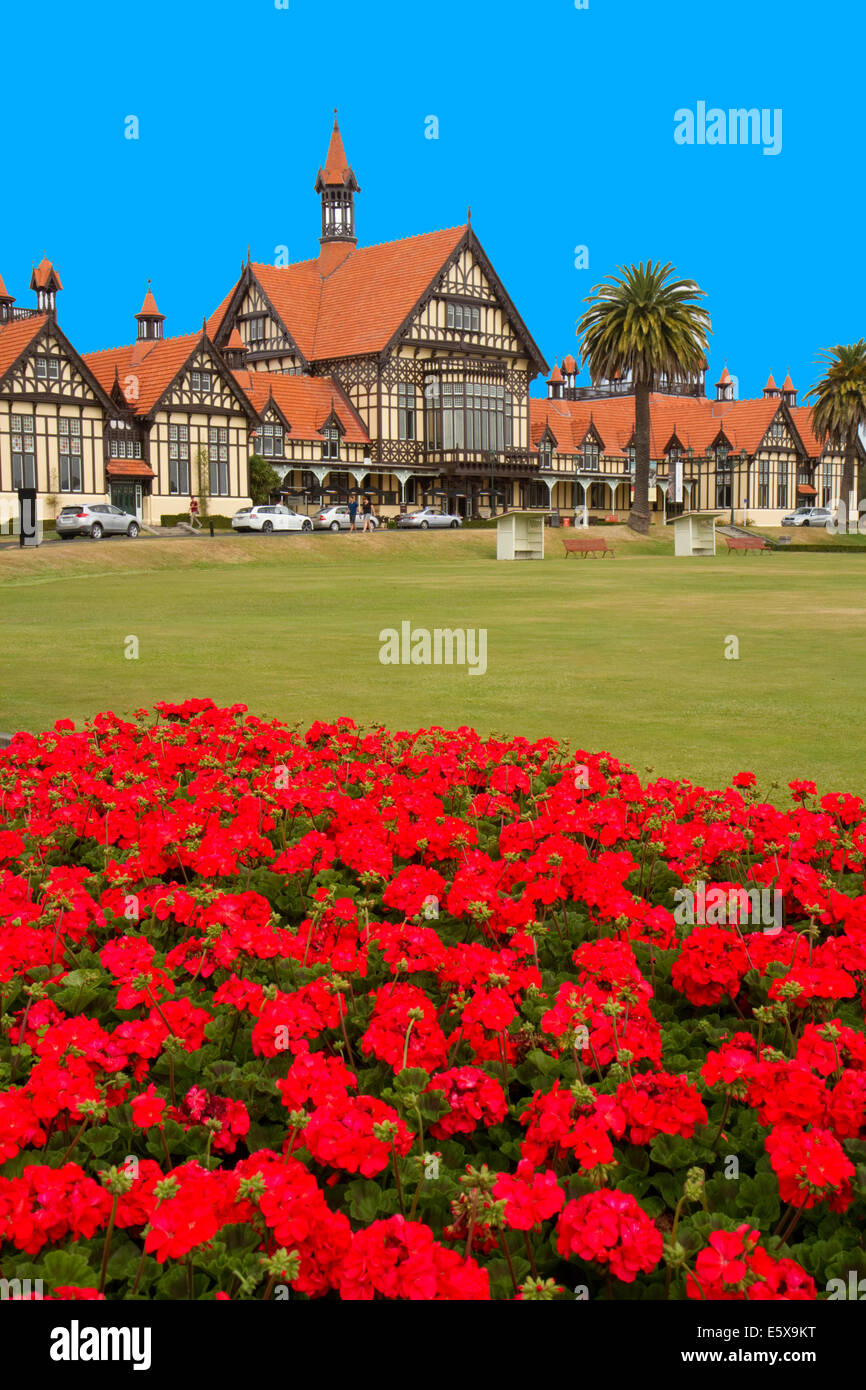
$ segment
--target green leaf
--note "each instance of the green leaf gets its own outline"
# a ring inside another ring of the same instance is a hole
[[[89,1149],[94,1156],[101,1157],[108,1153],[119,1137],[119,1130],[110,1125],[103,1125],[85,1132],[80,1141],[83,1146]]]
[[[378,1184],[372,1180],[358,1179],[348,1184],[346,1190],[349,1213],[355,1220],[368,1224],[375,1220],[380,1209],[381,1190]]]

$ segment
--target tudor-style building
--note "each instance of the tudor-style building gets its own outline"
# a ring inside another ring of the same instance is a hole
[[[37,487],[46,519],[64,504],[110,500],[148,523],[187,511],[191,495],[207,491],[209,511],[227,516],[249,501],[249,456],[257,452],[273,463],[286,498],[307,510],[363,487],[387,514],[428,501],[473,517],[515,506],[625,516],[630,505],[634,457],[634,395],[628,376],[579,386],[572,355],[549,375],[546,400],[529,399],[529,386],[546,364],[470,224],[367,247],[357,246],[354,196],[361,192],[335,119],[325,163],[314,182],[321,209],[320,251],[314,259],[288,265],[247,264],[219,307],[196,333],[165,338],[164,321],[148,283],[134,343],[80,357],[56,324],[60,275],[47,258],[33,271],[34,308],[19,308],[0,280],[0,508],[14,514],[19,487]],[[831,501],[840,490],[842,459],[816,439],[789,377],[779,390],[771,377],[759,400],[737,400],[727,366],[709,400],[703,370],[695,381],[659,378],[651,398],[652,506],[668,514],[682,507],[717,508],[773,526],[798,503]]]
[[[434,499],[466,514],[526,501],[539,470],[529,433],[529,382],[547,366],[467,220],[466,225],[364,248],[356,245],[354,196],[361,189],[347,159],[336,118],[326,160],[314,183],[321,200],[321,245],[317,259],[288,265],[248,264],[206,326],[216,346],[225,351],[236,333],[245,349],[247,371],[328,378],[346,393],[370,438],[363,461],[339,460],[334,470],[317,469],[316,486],[339,495],[361,484],[388,509]]]
[[[165,339],[162,332],[163,318],[149,289],[137,318],[139,335],[132,345],[84,355],[85,362],[111,399],[112,413],[107,426],[106,473],[112,500],[148,522],[158,523],[162,515],[175,515],[188,509],[190,496],[206,493],[211,514],[230,515],[249,500],[248,460],[250,435],[260,422],[256,410],[238,383],[223,355],[216,350],[206,331]]]
[[[63,287],[55,268],[46,257],[34,271],[30,282],[38,300],[35,309],[19,308],[0,279],[0,509],[4,522],[17,513],[17,489],[36,487],[42,499],[43,515],[50,520],[67,501],[104,501],[104,456],[105,424],[112,403],[102,385],[59,328],[56,319],[56,295]]]
[[[799,505],[828,505],[841,496],[843,458],[840,451],[817,439],[811,427],[811,410],[797,406],[797,391],[788,375],[780,390],[771,375],[760,399],[735,400],[734,383],[726,366],[716,386],[716,400],[682,391],[652,392],[650,400],[651,507],[669,516],[685,509],[716,509],[772,527]],[[606,383],[590,388],[576,388],[574,358],[567,357],[548,379],[548,399],[531,401],[532,437],[552,505],[563,510],[624,516],[630,506],[634,460],[634,398],[629,384]],[[859,460],[866,461],[866,450],[858,444]]]

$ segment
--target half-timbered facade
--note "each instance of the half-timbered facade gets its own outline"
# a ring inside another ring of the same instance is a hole
[[[369,438],[368,452],[359,466],[334,470],[377,496],[386,509],[436,498],[467,515],[524,499],[538,472],[529,436],[529,384],[547,366],[475,235],[471,224],[360,249],[355,235],[354,194],[360,190],[335,121],[326,162],[315,183],[322,202],[322,235],[317,259],[283,266],[247,263],[234,286],[207,324],[215,345],[226,349],[234,332],[240,336],[249,372],[327,377],[342,389],[360,418]],[[321,490],[340,491],[327,476]]]
[[[760,399],[735,400],[732,380],[726,366],[712,401],[704,396],[654,392],[650,398],[650,500],[653,510],[670,516],[684,509],[715,509],[768,526],[778,525],[786,514],[801,505],[828,505],[841,497],[843,459],[841,453],[817,438],[812,430],[810,409],[797,406],[797,392],[789,376],[779,389],[771,375]],[[635,443],[634,397],[621,390],[578,398],[569,386],[568,358],[561,373],[556,365],[548,381],[549,399],[531,401],[531,439],[553,507],[592,514],[624,516],[631,504]],[[861,462],[866,453],[859,445]]]
[[[110,402],[100,383],[63,334],[56,322],[56,293],[63,287],[51,262],[44,260],[34,271],[30,286],[37,291],[37,309],[18,308],[0,279],[0,509],[4,523],[17,514],[17,490],[35,487],[42,500],[42,516],[50,520],[66,503],[104,499],[104,470],[105,424]]]
[[[0,280],[0,506],[13,515],[19,488],[36,487],[47,520],[64,504],[110,500],[149,524],[187,511],[192,496],[206,495],[208,512],[228,516],[249,501],[249,457],[260,453],[274,466],[284,497],[306,510],[363,489],[386,514],[431,502],[473,518],[514,506],[624,516],[630,507],[635,454],[633,385],[626,376],[580,386],[576,361],[569,354],[547,379],[547,399],[530,399],[530,384],[548,367],[468,221],[463,225],[364,248],[356,237],[355,196],[361,191],[335,119],[325,163],[314,182],[322,213],[318,256],[288,265],[247,262],[222,302],[198,332],[169,338],[150,286],[138,315],[135,342],[79,357],[56,323],[60,276],[47,257],[32,272],[35,307],[21,309]],[[703,370],[695,380],[659,379],[651,398],[651,505],[665,515],[683,507],[715,508],[773,526],[797,504],[828,503],[840,494],[842,458],[816,438],[789,377],[779,389],[771,376],[759,400],[737,400],[727,367],[709,400]]]
[[[138,318],[140,332],[135,344],[85,355],[85,362],[112,399],[113,410],[108,429],[106,471],[112,501],[128,508],[129,489],[134,489],[133,506],[142,520],[158,524],[162,515],[175,515],[188,509],[191,495],[205,497],[209,514],[230,516],[249,499],[248,463],[250,435],[260,422],[257,413],[203,327],[199,333],[164,339],[161,320],[150,290]]]

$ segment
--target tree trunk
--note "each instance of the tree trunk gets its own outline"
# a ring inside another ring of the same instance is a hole
[[[650,443],[650,393],[648,383],[635,381],[635,453],[634,496],[627,524],[634,530],[642,534],[647,534],[650,528],[649,489]]]

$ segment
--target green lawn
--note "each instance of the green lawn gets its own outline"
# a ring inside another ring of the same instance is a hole
[[[866,792],[866,749],[858,737],[866,668],[866,557],[852,554],[736,555],[707,560],[674,560],[667,537],[638,543],[616,532],[617,559],[562,559],[556,533],[549,533],[545,564],[497,564],[492,533],[469,531],[428,535],[333,536],[87,542],[0,553],[0,630],[3,640],[0,729],[37,728],[109,707],[122,715],[154,701],[207,695],[221,703],[242,701],[258,714],[305,722],[344,714],[393,727],[472,724],[484,732],[558,736],[581,748],[609,750],[637,768],[718,785],[743,767],[756,771],[763,787],[805,775],[822,788]],[[383,666],[379,660],[379,633],[408,619],[417,628],[486,628],[489,669],[479,678],[458,667]],[[128,636],[139,638],[139,660],[124,659]],[[739,660],[724,659],[728,636],[739,640]]]

